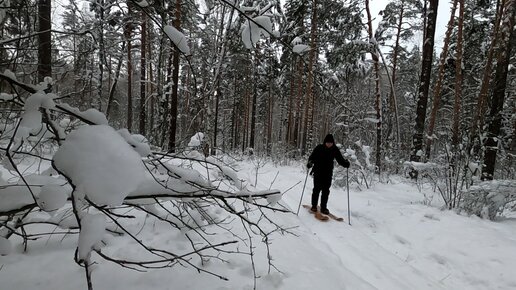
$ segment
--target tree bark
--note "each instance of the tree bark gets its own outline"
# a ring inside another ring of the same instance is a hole
[[[484,117],[487,107],[487,102],[489,90],[489,84],[491,79],[491,75],[493,63],[493,60],[498,41],[499,31],[500,22],[502,17],[504,7],[504,3],[511,0],[502,0],[502,4],[497,0],[497,10],[494,28],[486,62],[484,67],[484,71],[480,90],[477,102],[477,111],[474,116],[471,128],[471,142],[474,143],[478,141],[477,133],[483,125],[484,121]],[[474,148],[474,151],[478,151],[479,148]],[[475,146],[474,144],[470,145]]]
[[[297,74],[298,78],[297,85],[296,104],[297,102],[296,110],[294,116],[294,129],[292,133],[292,141],[295,146],[299,150],[301,145],[299,141],[300,129],[302,120],[302,116],[301,111],[302,113],[303,86],[304,82],[303,81],[303,74],[304,68],[302,59],[299,57],[298,63]]]
[[[147,94],[150,99],[150,103],[148,112],[149,118],[149,125],[148,127],[150,131],[150,135],[152,136],[154,132],[155,116],[156,99],[155,88],[155,81],[153,72],[152,57],[152,40],[153,36],[152,32],[153,28],[152,21],[149,28],[148,26],[147,44],[147,48],[148,68],[148,81],[149,85],[147,87]]]
[[[213,133],[213,138],[212,155],[216,154],[217,141],[219,117],[219,107],[220,99],[222,92],[220,87],[223,62],[227,52],[228,34],[231,29],[232,21],[234,15],[235,9],[232,8],[229,14],[229,17],[226,16],[226,6],[223,6],[220,17],[220,22],[216,38],[215,45],[217,57],[216,67],[215,65],[213,74],[214,78],[214,84],[209,94],[211,96],[214,91],[216,92],[215,101],[215,117]],[[227,18],[227,23],[224,22]]]
[[[268,105],[267,124],[266,145],[266,150],[268,155],[270,156],[272,147],[273,116],[274,108],[274,99],[272,95],[273,83],[273,81],[272,76],[273,76],[272,72],[273,71],[269,72],[269,79],[268,100]]]
[[[306,154],[309,149],[307,148],[311,145],[313,138],[313,122],[314,100],[314,89],[313,85],[314,81],[313,70],[314,72],[314,67],[317,61],[317,53],[318,49],[317,38],[318,34],[317,29],[318,29],[317,24],[317,14],[318,12],[317,7],[318,3],[317,0],[313,0],[312,5],[311,33],[311,41],[309,55],[308,71],[307,82],[307,90],[305,106],[305,112],[304,127],[302,147],[302,155]]]
[[[217,85],[215,99],[215,112],[213,128],[214,133],[213,134],[213,142],[212,146],[211,155],[216,155],[217,139],[218,124],[219,114],[219,110],[220,100],[221,90],[219,85]]]
[[[395,45],[393,49],[392,66],[391,87],[390,94],[389,92],[390,111],[394,113],[394,121],[389,123],[391,127],[393,123],[396,123],[396,141],[397,147],[399,147],[400,139],[400,131],[398,117],[398,111],[396,101],[395,89],[398,60],[399,55],[400,51],[400,44],[403,21],[404,14],[405,10],[404,1],[401,1],[399,17],[396,30],[396,34]]]
[[[172,90],[170,104],[171,102],[170,116],[169,137],[168,152],[175,152],[176,148],[176,140],[177,122],[178,100],[178,88],[179,64],[179,59],[180,53],[178,48],[174,49],[173,61]],[[181,23],[181,0],[177,0],[175,7],[175,16],[173,24],[176,29],[180,31]]]
[[[132,92],[132,39],[131,41],[132,35],[132,25],[131,20],[127,20],[130,22],[126,23],[124,32],[127,43],[127,129],[132,132],[133,115]],[[130,18],[131,12],[131,5],[132,4],[128,3],[128,14]]]
[[[447,30],[445,36],[443,48],[441,52],[440,58],[438,75],[435,87],[434,86],[432,109],[429,117],[428,134],[427,132],[428,137],[426,145],[426,155],[427,161],[430,157],[431,149],[435,125],[438,109],[439,109],[442,90],[442,84],[444,76],[445,66],[448,53],[450,40],[452,31],[454,26],[455,14],[457,6],[458,0],[454,0],[451,10],[450,18],[447,26]]]
[[[286,137],[286,144],[293,145],[293,141],[294,121],[294,112],[295,110],[294,105],[294,101],[296,92],[295,88],[296,80],[296,70],[295,68],[297,63],[296,56],[293,56],[291,64],[290,88],[289,92],[288,105],[288,111]]]
[[[147,29],[147,23],[146,14],[142,11],[141,20],[141,25],[140,60],[140,92],[139,115],[139,133],[145,136],[146,132],[146,111],[145,107],[146,99],[146,63]]]
[[[380,75],[379,60],[377,48],[376,44],[372,42],[371,55],[373,60],[373,64],[375,75],[375,108],[377,121],[376,126],[376,169],[379,174],[381,171],[381,167],[382,137],[382,114],[380,84]],[[368,19],[368,34],[371,42],[374,37],[373,33],[371,13],[369,7],[369,0],[366,0],[365,4],[366,8],[366,12]]]
[[[491,97],[487,137],[485,144],[486,149],[484,157],[484,165],[482,169],[482,180],[493,180],[498,148],[498,139],[500,139],[502,120],[502,111],[505,98],[505,92],[507,85],[508,68],[510,64],[511,47],[512,42],[511,40],[514,35],[514,30],[516,10],[516,0],[507,0],[505,7],[505,14],[500,32],[500,45],[497,50],[497,58],[495,74],[493,82],[493,89]]]
[[[43,82],[45,77],[52,77],[52,70],[51,61],[52,57],[51,42],[51,0],[38,0],[38,67],[38,81]]]
[[[250,116],[250,108],[251,100],[250,102],[249,83],[247,82],[243,85],[245,85],[243,109],[244,113],[244,120],[242,128],[242,136],[243,134],[242,140],[242,152],[244,152],[248,145],[248,136]],[[248,66],[246,64],[245,74],[249,78],[250,78],[250,74]]]
[[[410,158],[410,161],[419,162],[421,161],[423,143],[424,127],[425,123],[431,74],[433,57],[434,40],[438,5],[438,0],[429,0],[429,9],[425,18],[426,25],[424,34],[425,36],[423,44],[422,66],[422,70],[420,78],[420,83],[418,91],[418,98],[416,112],[416,116],[414,132],[412,140],[412,150]],[[413,171],[411,174],[412,178],[417,178],[417,171]]]
[[[255,59],[253,71],[253,76],[252,76],[254,80],[252,86],[253,87],[252,92],[252,101],[250,111],[251,109],[250,130],[250,134],[249,147],[255,149],[255,133],[257,115],[256,110],[257,112],[257,103],[258,85],[260,78],[258,71],[259,63],[259,46],[260,45],[256,44],[255,55]]]
[[[456,76],[455,85],[455,95],[454,108],[452,128],[452,144],[455,149],[457,149],[459,142],[459,124],[461,108],[462,92],[463,79],[462,70],[463,48],[463,38],[464,16],[464,0],[459,0],[459,13],[458,24],[457,41],[455,71]]]
[[[108,118],[111,110],[112,104],[114,98],[114,94],[116,90],[117,82],[118,84],[118,79],[120,76],[121,69],[123,61],[123,53],[121,53],[119,57],[117,66],[114,79],[112,84],[111,84],[107,103],[106,112],[106,118]],[[122,44],[121,51],[123,52],[125,49],[126,45],[126,41],[125,40]]]
[[[102,112],[102,103],[103,89],[104,73],[105,65],[104,67],[105,59],[105,55],[104,34],[105,12],[105,4],[103,0],[99,0],[97,4],[98,14],[99,19],[97,23],[98,47],[99,45],[98,52],[98,74],[97,93],[98,97],[97,104],[97,108]]]

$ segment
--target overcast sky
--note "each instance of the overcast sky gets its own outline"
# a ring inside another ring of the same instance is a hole
[[[437,25],[435,39],[435,50],[440,51],[442,47],[446,30],[446,26],[450,16],[450,9],[451,3],[448,1],[443,1],[439,1],[437,20]],[[375,17],[375,23],[376,25],[380,19],[381,21],[381,16],[378,16],[379,11],[384,9],[387,4],[393,0],[370,0],[370,4],[371,14],[374,19]],[[419,37],[422,38],[422,35]]]
[[[435,50],[440,51],[442,47],[445,33],[446,29],[446,25],[449,19],[450,9],[451,2],[447,1],[440,0],[438,11],[437,26],[435,40]],[[375,26],[381,18],[378,14],[380,10],[383,10],[388,3],[393,0],[370,0],[370,4],[371,14],[374,19],[373,22]],[[63,12],[64,12],[62,6],[67,4],[69,2],[66,0],[53,0],[53,19],[58,19]],[[60,29],[61,27],[60,23],[56,23],[54,20],[54,25],[57,24],[56,28]],[[422,42],[422,35],[420,35],[416,41]]]

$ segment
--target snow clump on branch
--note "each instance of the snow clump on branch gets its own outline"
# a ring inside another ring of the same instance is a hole
[[[68,135],[66,140],[53,157],[53,162],[56,169],[68,177],[79,192],[84,193],[94,204],[114,206],[120,205],[128,194],[145,180],[147,170],[143,164],[140,155],[127,143],[125,139],[110,126],[102,125],[94,125],[81,127]]]
[[[247,22],[242,31],[242,40],[244,44],[247,49],[252,49],[260,39],[262,35],[267,38],[271,34],[273,34],[272,23],[269,16],[258,16],[251,20],[247,20]]]
[[[191,55],[190,49],[187,42],[187,39],[183,33],[182,33],[172,26],[168,25],[166,25],[163,29],[166,34],[168,37],[181,52],[182,53],[187,56]]]
[[[195,134],[190,138],[190,140],[188,144],[189,147],[196,147],[200,146],[202,142],[204,139],[204,133],[200,132],[199,132]]]
[[[56,210],[62,207],[66,204],[69,194],[66,189],[62,186],[54,184],[45,184],[41,189],[38,199],[38,204],[40,208],[47,212],[51,212]]]
[[[32,133],[37,133],[40,129],[42,125],[42,113],[40,112],[40,108],[49,109],[55,108],[55,104],[53,100],[57,96],[53,94],[47,94],[42,91],[38,91],[30,96],[26,99],[24,107],[24,111],[21,117],[21,121],[15,138],[16,142],[20,142],[28,137]]]
[[[105,233],[106,223],[104,215],[100,214],[86,214],[80,219],[81,229],[79,236],[78,247],[78,260],[81,261],[86,260],[89,256],[92,249],[96,248],[98,243],[102,240],[104,233]]]

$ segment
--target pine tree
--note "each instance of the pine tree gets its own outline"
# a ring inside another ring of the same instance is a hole
[[[492,90],[490,98],[490,110],[488,118],[488,124],[487,137],[485,143],[486,150],[484,158],[484,165],[482,169],[482,180],[492,180],[494,177],[495,166],[499,143],[498,140],[501,139],[502,113],[505,97],[507,84],[508,70],[510,63],[510,59],[513,41],[512,38],[515,37],[514,28],[516,21],[516,0],[506,0],[505,4],[503,8],[502,20],[499,33],[499,45],[496,52],[496,65],[494,78],[492,82]]]
[[[40,82],[44,80],[45,77],[52,77],[52,57],[51,34],[51,0],[38,0],[38,79]]]
[[[416,32],[421,30],[421,19],[422,3],[418,0],[398,0],[389,3],[380,13],[382,19],[379,24],[375,36],[378,45],[390,47],[392,50],[387,53],[387,57],[390,61],[391,76],[388,101],[387,116],[384,120],[386,124],[386,131],[385,135],[386,147],[390,146],[389,142],[393,131],[392,126],[396,124],[395,136],[397,149],[402,143],[400,139],[401,132],[400,127],[398,106],[397,105],[399,96],[403,93],[398,89],[399,60],[406,51],[402,44],[413,38]]]
[[[438,0],[429,0],[430,5],[427,12],[423,45],[422,65],[420,83],[418,93],[418,99],[416,113],[416,122],[414,130],[410,160],[418,162],[421,161],[421,156],[422,156],[424,128],[426,116],[426,110],[427,106],[431,74],[433,55],[433,50],[437,16]],[[411,173],[413,178],[417,178],[417,172],[414,171]]]

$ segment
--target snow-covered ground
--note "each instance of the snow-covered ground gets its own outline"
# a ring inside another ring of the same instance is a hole
[[[516,216],[508,216],[494,222],[441,210],[437,195],[432,204],[425,206],[423,193],[405,179],[392,177],[389,183],[374,183],[370,189],[360,191],[352,185],[350,189],[351,211],[351,227],[347,222],[347,201],[346,188],[332,188],[329,205],[331,212],[346,218],[345,222],[319,222],[302,207],[299,214],[270,213],[270,217],[294,234],[274,234],[270,251],[273,264],[279,271],[269,268],[266,257],[266,249],[259,240],[254,242],[255,252],[254,261],[258,278],[255,287],[249,255],[223,254],[224,262],[214,259],[201,267],[228,278],[228,281],[178,265],[172,268],[140,272],[123,268],[101,259],[94,254],[93,284],[95,289],[123,290],[150,289],[254,289],[339,289],[388,289],[393,290],[454,289],[482,290],[489,289],[516,289]],[[28,251],[23,253],[23,244],[17,243],[12,254],[0,257],[0,290],[23,290],[86,289],[84,270],[73,261],[78,237],[73,235],[54,235],[29,242]],[[306,172],[303,165],[278,166],[268,163],[258,169],[258,189],[276,188],[286,192],[281,202],[296,211],[300,199]],[[131,228],[140,230],[139,237],[150,244],[164,245],[173,249],[187,249],[191,245],[176,232],[172,232],[161,222],[140,213]],[[140,253],[132,253],[134,241],[126,237],[106,236],[104,250],[113,253],[129,254],[137,257]],[[255,183],[255,166],[250,162],[240,163],[239,177]],[[309,203],[312,182],[309,177],[302,202]]]

